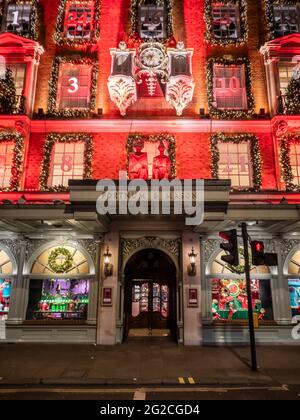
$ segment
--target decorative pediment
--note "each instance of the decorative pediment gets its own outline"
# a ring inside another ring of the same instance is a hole
[[[267,54],[271,56],[281,55],[282,53],[294,55],[299,54],[300,50],[300,33],[293,33],[270,41],[265,44],[260,50],[263,55]]]
[[[37,52],[41,55],[44,51],[44,49],[39,43],[35,41],[9,32],[5,32],[0,34],[0,53],[3,53],[9,49],[11,53],[16,52],[19,54],[22,53],[27,53],[31,51]]]

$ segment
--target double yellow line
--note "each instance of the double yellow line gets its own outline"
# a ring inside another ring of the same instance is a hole
[[[184,385],[186,384],[195,385],[195,381],[193,377],[183,378],[185,377],[178,377],[178,380],[179,384]]]

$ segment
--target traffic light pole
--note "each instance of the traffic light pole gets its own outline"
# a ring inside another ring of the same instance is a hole
[[[248,304],[248,315],[249,329],[250,337],[251,359],[251,367],[252,371],[257,371],[257,363],[256,352],[255,335],[253,318],[252,297],[251,291],[250,268],[249,258],[248,241],[248,236],[247,227],[246,223],[242,223],[242,233],[244,248],[245,267],[246,281],[247,296]]]

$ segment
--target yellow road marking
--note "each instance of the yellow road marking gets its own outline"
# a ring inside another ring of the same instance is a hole
[[[185,381],[183,377],[178,377],[178,380],[179,384],[185,384]]]
[[[195,381],[194,381],[193,377],[189,377],[188,380],[189,384],[194,385],[195,385]]]

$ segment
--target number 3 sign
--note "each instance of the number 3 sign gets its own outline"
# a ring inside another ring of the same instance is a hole
[[[78,79],[75,77],[73,77],[68,80],[68,81],[70,85],[70,88],[68,90],[69,93],[75,93],[77,92],[79,88]]]

